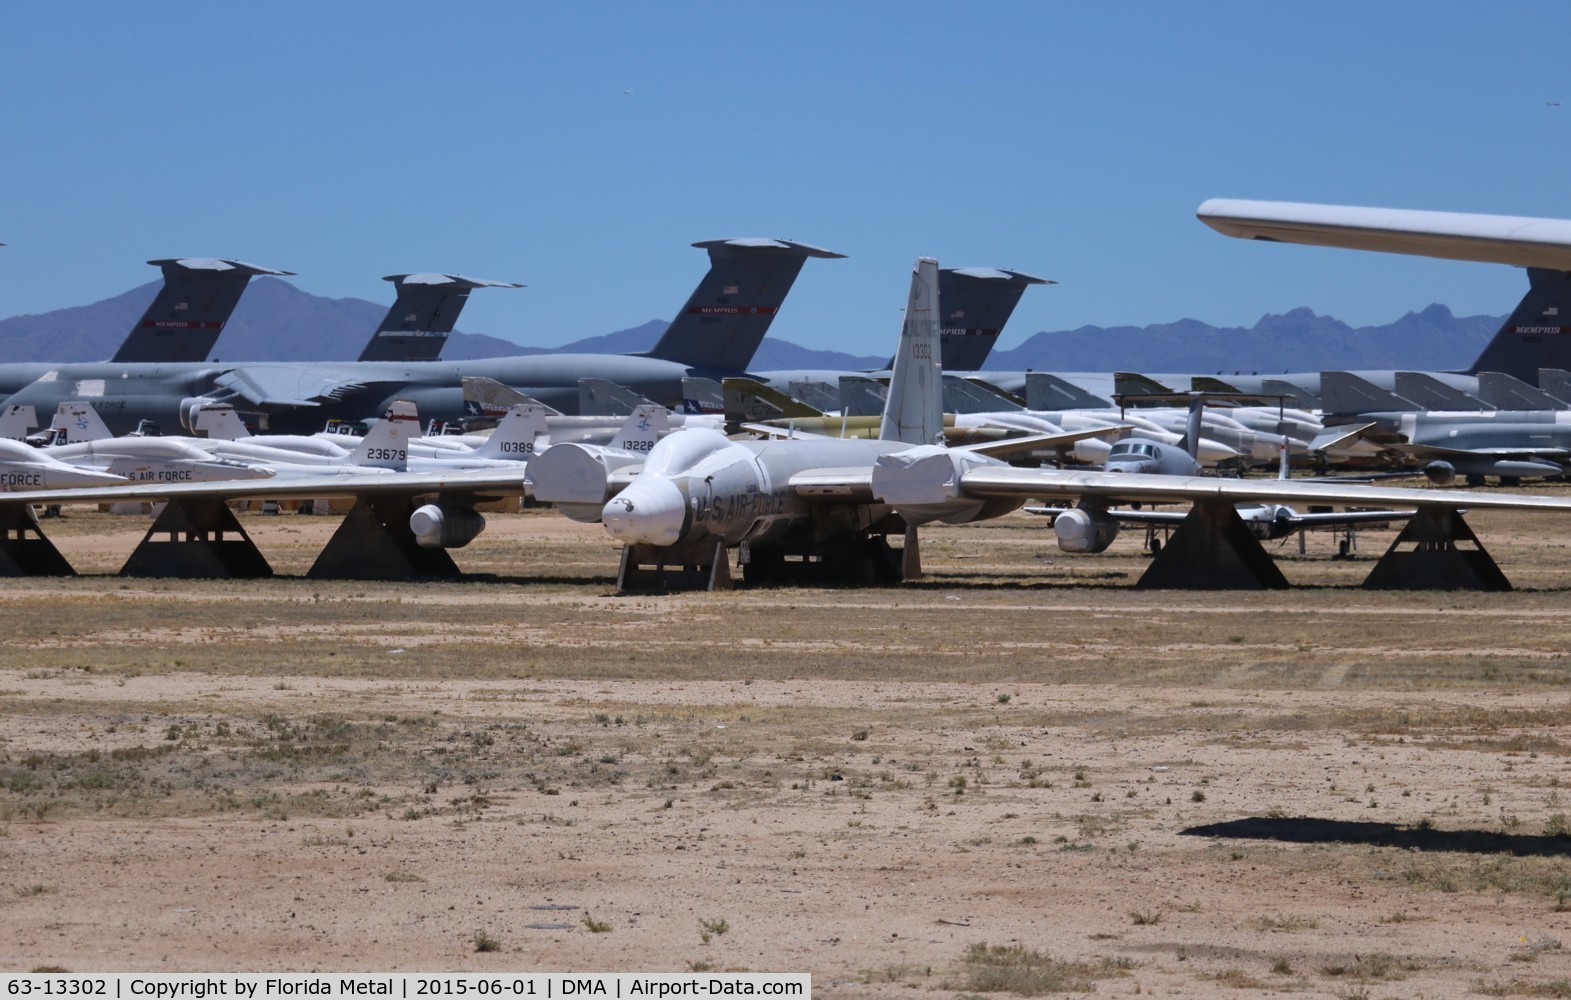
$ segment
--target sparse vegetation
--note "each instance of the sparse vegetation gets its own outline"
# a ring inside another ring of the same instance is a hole
[[[964,956],[965,988],[980,993],[1006,992],[1021,996],[1036,996],[1060,992],[1091,992],[1097,979],[1125,975],[1134,965],[1127,959],[1106,959],[1096,962],[1078,962],[1054,959],[1019,945],[999,946],[980,943],[969,946]]]

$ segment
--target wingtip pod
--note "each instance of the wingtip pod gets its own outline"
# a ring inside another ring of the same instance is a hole
[[[1571,220],[1241,199],[1210,199],[1198,206],[1197,219],[1219,232],[1234,238],[1324,246],[1571,271]]]

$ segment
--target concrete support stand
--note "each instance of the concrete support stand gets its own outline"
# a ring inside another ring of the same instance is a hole
[[[1366,589],[1421,589],[1511,591],[1513,587],[1457,510],[1423,508],[1411,519],[1371,571],[1362,586]]]
[[[400,496],[360,497],[308,572],[307,577],[319,579],[388,580],[433,578],[451,579],[462,575],[446,549],[420,547],[408,525],[413,506],[411,498]]]
[[[220,499],[192,498],[169,501],[120,571],[122,577],[223,578],[264,578],[273,576],[272,569],[227,505]]]
[[[1238,515],[1233,505],[1227,502],[1196,502],[1136,585],[1144,589],[1287,589],[1288,582]]]
[[[75,571],[43,533],[30,503],[0,503],[0,576],[75,576]]]

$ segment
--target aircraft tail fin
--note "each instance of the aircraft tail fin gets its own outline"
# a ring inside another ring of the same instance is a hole
[[[1422,410],[1482,411],[1494,408],[1476,396],[1455,388],[1426,372],[1396,371],[1394,375],[1394,387],[1396,394],[1415,403]]]
[[[1530,384],[1534,382],[1539,368],[1571,368],[1571,272],[1534,267],[1527,267],[1530,288],[1466,373],[1471,374],[1488,371],[1508,374]]]
[[[720,382],[712,379],[696,377],[687,377],[682,379],[682,413],[687,414],[724,414],[724,391]]]
[[[36,410],[32,405],[20,404],[6,405],[0,413],[0,439],[23,440],[37,424]]]
[[[531,404],[519,403],[511,406],[488,438],[475,451],[476,457],[495,459],[526,460],[535,453],[536,439],[547,434],[547,425],[544,407],[537,403]]]
[[[749,366],[758,347],[808,257],[838,258],[842,255],[794,241],[752,238],[703,241],[693,245],[709,251],[710,269],[655,346],[645,355],[704,369],[743,371]]]
[[[941,315],[941,368],[953,372],[981,370],[1027,286],[1035,284],[1055,284],[1055,282],[1010,270],[990,268],[940,269],[938,298]]]
[[[252,435],[231,404],[207,404],[200,407],[195,418],[193,430],[211,439],[232,441],[250,437]]]
[[[958,375],[943,374],[942,379],[942,408],[944,413],[967,414],[1022,410],[1023,406],[1018,402],[1003,395],[989,387],[972,379]]]
[[[795,399],[780,390],[748,378],[735,377],[723,379],[725,421],[728,426],[782,419],[820,417],[822,412]]]
[[[652,401],[633,390],[605,379],[593,378],[578,379],[579,389],[579,414],[586,416],[627,416],[640,406],[651,405]]]
[[[348,461],[354,465],[383,468],[402,472],[407,468],[409,440],[421,432],[415,404],[404,400],[395,400],[385,415],[369,427],[358,448],[351,453]]]
[[[1321,391],[1322,411],[1327,414],[1354,414],[1378,412],[1407,411],[1420,409],[1413,402],[1386,390],[1350,372],[1340,371],[1322,371],[1321,376]]]
[[[149,260],[163,270],[164,284],[110,361],[115,362],[198,362],[206,360],[251,278],[258,275],[286,276],[294,273],[263,267],[239,261],[202,258]]]
[[[1205,399],[1204,395],[1196,394],[1190,400],[1184,438],[1181,444],[1192,459],[1199,463],[1199,449],[1200,441],[1203,430]]]
[[[59,404],[50,429],[57,431],[54,444],[71,444],[90,441],[111,439],[113,435],[90,403],[79,401],[68,401]]]
[[[1561,410],[1570,408],[1565,400],[1558,398],[1544,389],[1532,386],[1512,376],[1494,372],[1478,372],[1479,395],[1484,402],[1498,410]]]
[[[663,434],[670,430],[668,410],[657,404],[645,404],[635,408],[610,442],[612,448],[643,455],[648,453]]]
[[[1306,410],[1320,409],[1322,404],[1320,397],[1297,385],[1283,380],[1266,378],[1262,380],[1262,388],[1266,393],[1281,397],[1284,404]]]
[[[475,288],[488,287],[518,288],[522,285],[441,273],[411,273],[385,276],[384,280],[393,282],[397,291],[395,301],[359,356],[358,361],[430,361],[438,358],[461,313],[470,292]]]
[[[1563,369],[1551,368],[1543,368],[1538,371],[1538,385],[1546,392],[1556,398],[1571,402],[1571,373]]]
[[[839,388],[840,408],[843,416],[880,416],[884,410],[889,392],[888,388],[882,381],[861,375],[842,375],[838,381]]]
[[[1097,409],[1111,407],[1113,401],[1090,392],[1059,376],[1041,372],[1031,372],[1026,374],[1026,404],[1030,411],[1053,411],[1071,409]]]
[[[917,258],[879,433],[879,439],[917,445],[941,443],[943,431],[943,390],[939,360],[938,262],[932,258]]]
[[[461,379],[466,421],[497,420],[506,415],[512,406],[520,404],[541,406],[546,415],[559,415],[557,411],[528,395],[489,377],[479,376],[466,376]]]
[[[1159,395],[1171,396],[1176,392],[1173,388],[1143,374],[1130,372],[1114,372],[1115,393],[1122,396]]]
[[[794,398],[809,406],[824,412],[841,410],[840,395],[838,385],[819,380],[802,380],[789,383],[789,394]]]

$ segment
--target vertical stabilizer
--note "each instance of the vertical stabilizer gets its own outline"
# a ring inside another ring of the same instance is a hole
[[[1532,384],[1540,368],[1571,369],[1571,272],[1528,267],[1530,288],[1509,317],[1466,372],[1473,375],[1481,371],[1501,372]]]
[[[1405,411],[1415,411],[1421,408],[1411,401],[1386,390],[1353,373],[1342,371],[1322,371],[1321,376],[1321,391],[1322,409],[1325,414],[1352,414]]]
[[[823,416],[822,411],[805,404],[779,390],[748,378],[735,377],[723,380],[725,420],[728,426],[791,418],[814,418]]]
[[[1023,405],[972,379],[958,375],[942,374],[942,408],[945,413],[964,414],[987,413],[1023,410]]]
[[[652,401],[631,389],[605,379],[593,378],[579,379],[579,414],[585,416],[627,416],[640,406],[651,405]]]
[[[50,428],[56,432],[52,444],[68,444],[111,439],[113,435],[90,403],[79,401],[68,401],[59,404]]]
[[[481,458],[526,461],[534,454],[536,439],[547,435],[547,424],[544,407],[537,403],[530,404],[520,403],[512,405],[488,438],[475,451],[475,456]]]
[[[198,410],[193,427],[194,431],[211,439],[235,441],[250,437],[252,435],[231,404],[205,404]]]
[[[883,382],[864,375],[842,375],[838,381],[838,391],[842,416],[880,416],[884,411],[888,396],[888,388]]]
[[[1415,403],[1423,410],[1474,411],[1494,409],[1482,399],[1449,385],[1427,372],[1397,371],[1392,375],[1396,394]]]
[[[682,381],[682,412],[689,415],[704,414],[712,414],[716,415],[724,413],[724,394],[722,384],[716,380],[698,377],[684,377]]]
[[[31,405],[12,404],[5,406],[0,414],[0,439],[21,440],[25,439],[28,432],[37,426],[36,409]]]
[[[668,360],[698,368],[738,372],[746,369],[801,269],[807,257],[838,258],[844,255],[788,240],[741,238],[700,242],[692,245],[708,250],[711,267],[680,312],[647,356]]]
[[[941,269],[939,277],[939,306],[941,310],[941,367],[949,372],[980,371],[1027,287],[1034,284],[1056,284],[1051,281],[1015,271],[991,268]]]
[[[360,446],[351,453],[348,460],[349,464],[403,471],[407,468],[409,441],[421,433],[416,406],[410,401],[395,400],[383,418],[372,425],[362,439]]]
[[[1537,388],[1503,373],[1479,372],[1477,376],[1480,398],[1495,409],[1512,411],[1529,410],[1561,410],[1569,408],[1566,401],[1555,396],[1541,388]]]
[[[147,263],[160,266],[165,277],[162,288],[110,360],[114,362],[198,362],[206,360],[251,278],[258,275],[290,276],[293,272],[271,269],[233,260],[185,258],[152,260]]]
[[[395,302],[359,356],[358,361],[430,361],[438,358],[472,290],[483,287],[520,288],[520,284],[436,273],[386,275],[384,279],[393,282],[397,291]]]
[[[879,434],[879,439],[917,445],[942,444],[943,424],[941,370],[939,366],[938,264],[934,258],[917,258]]]
[[[1031,372],[1026,374],[1026,404],[1028,409],[1034,411],[1054,411],[1070,409],[1094,409],[1112,407],[1112,399],[1097,395],[1059,376],[1041,372]]]
[[[608,444],[612,448],[641,455],[647,454],[662,435],[670,430],[668,410],[657,404],[647,404],[636,407]]]

